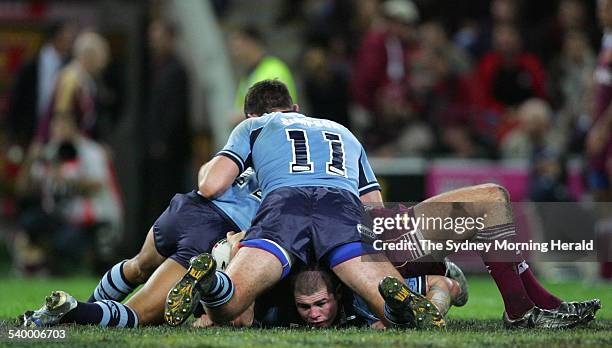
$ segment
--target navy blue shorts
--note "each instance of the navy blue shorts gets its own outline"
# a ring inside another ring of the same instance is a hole
[[[227,232],[240,230],[223,212],[207,199],[193,191],[185,194],[175,194],[168,207],[160,216],[153,225],[153,229],[156,249],[163,256],[174,260],[187,269],[191,258],[205,252],[211,252],[212,248],[217,241],[226,237]]]
[[[362,238],[358,229],[364,215],[364,211],[359,199],[347,190],[324,187],[281,187],[271,192],[264,198],[242,245],[257,247],[247,241],[254,240],[271,240],[305,264],[329,257],[328,253],[337,247],[352,242],[361,242]]]

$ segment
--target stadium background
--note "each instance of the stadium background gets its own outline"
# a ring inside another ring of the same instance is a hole
[[[264,50],[287,63],[295,80],[298,102],[306,114],[338,120],[356,132],[363,140],[383,187],[385,200],[415,202],[451,188],[493,181],[508,187],[513,201],[588,202],[598,199],[586,183],[587,162],[583,141],[591,126],[593,77],[602,34],[596,15],[596,1],[548,0],[544,1],[476,0],[465,1],[415,0],[418,16],[414,18],[414,8],[388,9],[375,0],[229,1],[2,1],[0,11],[0,270],[12,276],[95,274],[118,260],[136,254],[151,224],[172,196],[167,193],[192,190],[196,171],[226,139],[237,111],[234,99],[239,79],[249,71],[226,47],[237,30],[247,27],[261,34]],[[102,243],[91,229],[86,248],[67,263],[58,262],[68,250],[34,242],[24,223],[24,199],[15,188],[32,139],[15,140],[11,112],[16,80],[25,64],[36,57],[50,25],[69,20],[81,30],[95,30],[110,42],[110,62],[96,81],[97,142],[106,150],[113,189],[121,215],[116,238]],[[151,49],[150,24],[158,19],[172,23],[178,60],[187,73],[186,115],[175,110],[155,115],[155,96],[172,94],[182,87],[172,78],[155,91],[157,59]],[[397,82],[387,69],[373,79],[367,65],[376,61],[376,34],[397,19],[410,31],[408,44],[402,44],[403,68]],[[493,78],[487,72],[495,58],[494,34],[499,27],[511,28],[518,37],[506,33],[505,40],[520,39],[516,54],[523,59],[520,68],[504,70]],[[179,148],[188,155],[157,161],[151,159],[151,138],[160,133],[173,144],[188,141]],[[578,278],[598,279],[599,265],[589,263],[587,267],[560,267],[560,272],[548,272],[549,279]],[[168,175],[174,178],[160,195],[151,194]],[[482,272],[482,264],[464,263],[469,271]],[[166,135],[162,129],[180,123],[183,115],[188,126],[179,125]],[[547,272],[548,266],[536,269]],[[364,111],[370,121],[364,122]]]
[[[0,1],[0,295],[0,343],[16,314],[39,306],[51,290],[64,289],[78,298],[87,298],[108,266],[135,254],[152,222],[171,197],[169,192],[188,191],[194,186],[196,169],[225,141],[237,110],[234,99],[239,80],[249,72],[228,48],[236,28],[246,25],[260,31],[266,51],[286,62],[294,76],[298,101],[305,113],[341,121],[362,137],[383,187],[386,201],[419,201],[435,193],[462,186],[492,181],[508,186],[513,202],[520,202],[519,227],[523,238],[534,237],[524,219],[539,226],[548,221],[530,207],[531,202],[576,202],[574,206],[597,208],[606,216],[612,213],[611,203],[590,204],[601,198],[587,186],[584,137],[592,126],[592,94],[596,57],[601,47],[602,28],[598,23],[595,0],[471,0],[467,1],[415,0],[419,15],[412,23],[414,37],[405,57],[401,82],[390,86],[388,95],[358,86],[360,54],[364,38],[389,24],[379,0],[199,0],[13,1]],[[43,219],[37,231],[27,210],[43,197],[23,195],[18,182],[33,139],[18,138],[19,122],[15,123],[14,102],[17,79],[43,46],[50,25],[70,20],[80,30],[95,30],[110,43],[110,63],[96,79],[96,111],[99,128],[94,138],[108,156],[109,185],[121,214],[115,238],[95,239],[106,230],[64,231],[85,234],[85,245],[69,243],[76,238],[60,239],[55,223]],[[96,346],[271,346],[379,346],[384,345],[473,346],[611,345],[611,283],[603,281],[599,263],[532,263],[547,288],[568,300],[600,297],[604,307],[588,328],[559,332],[519,332],[503,330],[500,317],[504,307],[493,282],[485,275],[483,265],[466,257],[457,259],[470,273],[470,301],[466,307],[450,310],[448,333],[366,330],[249,330],[152,327],[125,331],[85,327],[67,327],[71,345]],[[521,85],[523,71],[505,71],[506,78],[488,86],[493,98],[484,97],[481,70],[496,26],[507,24],[518,27],[524,50],[532,54],[528,81],[540,81],[539,88],[519,88],[522,92],[504,100],[504,92]],[[176,30],[176,52],[188,81],[159,82],[150,24],[160,19],[173,23]],[[179,145],[186,155],[151,161],[152,139],[158,134]],[[187,99],[184,115],[173,107],[168,114],[158,113],[163,97]],[[363,123],[368,96],[381,99],[382,112],[369,105],[371,118],[382,123]],[[578,229],[575,238],[595,238],[596,222],[589,218],[584,230]],[[604,219],[597,229],[604,242],[609,243],[609,228]],[[403,20],[413,17],[405,7],[394,12]],[[534,96],[546,101],[521,105]],[[178,93],[182,82],[187,84],[187,96]],[[384,80],[387,70],[373,75]],[[177,124],[178,131],[162,132]],[[248,57],[251,45],[241,51]],[[366,47],[362,52],[381,53]]]

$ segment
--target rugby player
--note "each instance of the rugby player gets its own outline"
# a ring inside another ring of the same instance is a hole
[[[500,250],[493,248],[488,252],[480,251],[479,255],[497,286],[503,299],[505,310],[503,317],[505,325],[510,328],[568,328],[591,321],[601,305],[598,299],[581,302],[565,302],[549,292],[540,284],[519,251],[509,250]],[[442,241],[452,240],[459,241],[469,240],[482,242],[505,241],[514,243],[516,234],[510,199],[506,189],[496,184],[484,184],[450,191],[430,198],[408,209],[397,209],[391,212],[382,208],[373,210],[371,214],[381,216],[401,212],[413,217],[419,216],[430,217],[485,217],[483,229],[471,228],[460,234],[445,229],[440,225],[425,229],[416,228],[414,233],[404,234],[419,246],[419,240]],[[405,263],[420,262],[434,262],[452,254],[450,250],[427,250],[416,247],[413,251],[393,252],[388,256],[393,261],[397,260]]]
[[[249,309],[249,313],[242,315],[240,324],[245,326],[272,327],[310,326],[320,328],[330,327],[367,326],[379,329],[385,326],[369,309],[364,301],[349,290],[330,272],[314,264],[299,271],[287,280],[276,285],[269,291],[257,298],[254,308]],[[447,258],[441,265],[444,275],[422,275],[406,278],[405,282],[413,292],[418,293],[428,298],[443,317],[452,305],[460,307],[466,304],[468,299],[468,290],[467,281],[461,269]],[[239,247],[239,242],[244,236],[245,232],[235,233],[229,232],[227,241],[231,249],[230,258]],[[201,315],[194,313],[198,319],[193,323],[193,327],[209,327],[214,325],[205,314]]]
[[[297,313],[302,323],[309,326],[322,328],[334,326],[369,326],[373,328],[384,328],[380,319],[373,314],[362,299],[349,291],[345,291],[338,279],[328,271],[315,268],[299,272],[292,281],[293,295]],[[425,275],[404,280],[412,291],[427,297],[444,317],[452,305],[461,306],[466,303],[461,300],[468,297],[462,296],[462,288],[457,281],[443,276],[433,275]]]
[[[253,165],[263,194],[262,203],[240,249],[225,272],[216,271],[215,260],[209,255],[201,255],[192,262],[187,274],[169,293],[165,319],[171,325],[181,324],[195,307],[196,300],[201,300],[210,319],[217,324],[226,323],[245,311],[261,293],[288,275],[294,261],[302,264],[321,263],[328,267],[350,288],[364,299],[372,310],[386,324],[413,325],[415,310],[429,306],[422,326],[444,326],[444,320],[425,297],[409,291],[400,274],[386,258],[361,241],[361,225],[364,214],[362,202],[382,202],[379,186],[368,162],[362,146],[348,129],[332,121],[307,117],[299,113],[299,107],[293,103],[285,85],[277,80],[265,80],[252,85],[245,98],[244,111],[247,118],[234,129],[225,147],[205,167],[199,189],[205,197],[213,198],[223,193],[243,168]]]
[[[87,302],[80,302],[66,292],[56,291],[46,298],[46,302],[39,310],[26,312],[20,318],[21,324],[28,327],[43,326],[50,326],[62,323],[87,324],[114,327],[133,327],[163,323],[164,305],[168,291],[186,272],[191,258],[205,252],[209,252],[217,241],[225,237],[228,231],[242,230],[248,227],[260,203],[260,194],[254,173],[249,167],[235,181],[229,190],[209,201],[196,191],[185,194],[177,194],[149,231],[141,250],[135,257],[120,262],[111,268],[102,278]],[[124,304],[120,303],[140,284],[145,284]]]

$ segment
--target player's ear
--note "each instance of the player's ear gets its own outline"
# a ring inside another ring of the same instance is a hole
[[[247,119],[250,118],[258,117],[259,115],[252,113],[248,113],[247,115],[246,113],[246,117]]]
[[[300,111],[300,108],[298,104],[293,104],[291,109],[293,110],[291,111],[298,112]]]

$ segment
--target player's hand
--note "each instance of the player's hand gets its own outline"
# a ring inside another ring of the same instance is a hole
[[[372,323],[370,327],[373,329],[379,330],[383,330],[386,329],[385,325],[380,321],[379,321]]]
[[[254,303],[253,303],[240,315],[235,319],[231,321],[231,324],[236,327],[248,327],[252,326],[253,321],[254,317]]]
[[[230,247],[230,260],[234,257],[238,250],[238,246],[240,241],[245,237],[246,232],[244,231],[238,232],[238,233],[231,231],[226,234],[226,238]]]
[[[206,314],[204,314],[198,318],[192,323],[192,327],[199,328],[206,328],[214,326],[214,323],[210,320]]]

